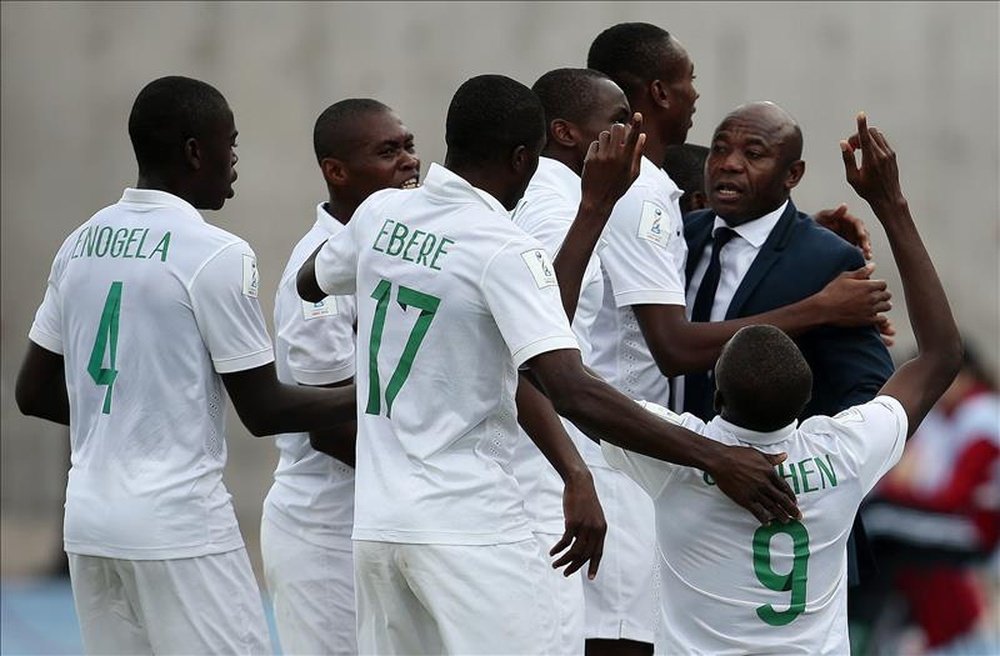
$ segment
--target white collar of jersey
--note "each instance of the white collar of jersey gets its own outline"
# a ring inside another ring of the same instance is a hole
[[[761,445],[765,445],[777,443],[787,439],[797,428],[798,422],[794,421],[782,428],[775,431],[767,432],[756,431],[738,426],[724,419],[720,416],[716,416],[709,423],[714,425],[719,429],[729,433],[742,442]]]
[[[673,202],[683,196],[683,192],[663,169],[643,155],[640,165],[640,175],[655,176],[661,180],[662,187],[670,197]]]
[[[326,232],[332,234],[345,226],[339,220],[328,212],[325,208],[326,202],[320,202],[317,207],[317,225]]]
[[[452,172],[443,166],[432,163],[422,186],[426,193],[451,201],[461,201],[478,200],[489,208],[508,217],[510,213],[497,199],[487,192],[475,187],[463,178]]]
[[[198,210],[182,198],[161,190],[147,189],[126,188],[119,202],[123,202],[144,205],[169,206],[178,209],[203,223],[204,219]]]
[[[538,168],[533,179],[533,184],[536,180],[546,184],[558,187],[572,197],[578,198],[582,195],[581,186],[581,177],[561,161],[544,156],[539,158]]]
[[[738,226],[728,226],[724,219],[716,216],[712,232],[721,226],[730,227],[741,237],[758,249],[762,246],[781,217],[789,203],[787,199],[779,208],[757,219],[752,220]]]

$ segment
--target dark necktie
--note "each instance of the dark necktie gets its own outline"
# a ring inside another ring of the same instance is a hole
[[[716,229],[713,234],[713,243],[709,265],[700,284],[692,311],[692,322],[706,322],[710,320],[710,316],[721,274],[720,254],[724,245],[738,234],[731,229],[723,226]]]
[[[713,243],[709,265],[699,286],[692,311],[692,322],[709,322],[721,274],[720,254],[722,247],[738,234],[731,229],[723,226],[716,229],[713,234]],[[685,375],[684,411],[691,413],[708,422],[715,415],[713,400],[715,386],[710,371]]]

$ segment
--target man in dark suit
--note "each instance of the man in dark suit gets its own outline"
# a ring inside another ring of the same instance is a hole
[[[773,103],[750,103],[731,112],[715,131],[705,169],[709,209],[685,217],[685,234],[689,249],[686,271],[688,283],[687,299],[692,321],[722,321],[759,314],[800,301],[817,292],[843,272],[857,269],[865,264],[861,252],[796,209],[789,192],[799,183],[804,172],[801,131],[792,117]],[[803,412],[803,418],[818,414],[833,415],[847,407],[870,400],[894,371],[890,356],[875,327],[836,327],[827,325],[801,333],[795,339],[815,374],[812,399]],[[685,375],[682,393],[683,409],[707,420],[714,416],[712,372]]]
[[[705,186],[710,209],[685,216],[685,235],[689,250],[686,268],[688,308],[692,322],[725,321],[762,313],[795,303],[814,294],[839,275],[864,266],[862,252],[796,209],[789,196],[804,174],[801,129],[789,114],[773,103],[750,103],[731,112],[715,130],[705,167]],[[893,363],[876,327],[839,327],[824,325],[793,336],[814,374],[811,398],[800,419],[815,415],[834,415],[847,408],[871,400],[893,372]],[[687,375],[675,385],[677,407],[708,420],[715,415],[712,371]],[[849,582],[854,585],[874,567],[861,522],[856,520],[849,544]]]

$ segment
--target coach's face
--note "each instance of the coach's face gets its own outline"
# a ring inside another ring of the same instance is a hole
[[[236,129],[232,112],[227,108],[225,112],[217,118],[212,127],[206,134],[194,139],[194,157],[196,172],[195,206],[199,209],[217,210],[222,208],[226,200],[234,196],[233,184],[238,177],[235,168],[238,158],[235,150],[238,133]]]
[[[711,208],[730,225],[739,225],[761,217],[777,208],[789,198],[790,192],[798,183],[804,171],[804,162],[795,158],[790,145],[791,126],[775,113],[759,107],[751,107],[729,115],[716,129],[705,165],[706,187]]]

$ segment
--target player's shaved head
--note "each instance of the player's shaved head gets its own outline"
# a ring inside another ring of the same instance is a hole
[[[547,72],[536,81],[532,89],[541,101],[545,115],[545,122],[548,127],[554,119],[562,119],[576,123],[582,123],[591,116],[601,99],[598,83],[610,81],[607,75],[592,69],[570,68],[562,68]]]
[[[374,114],[393,111],[388,106],[376,100],[367,98],[351,98],[334,103],[324,110],[317,119],[314,127],[313,138],[314,151],[318,161],[328,158],[345,159],[355,150],[360,135],[359,122]]]
[[[445,138],[448,149],[447,160],[456,165],[476,165],[506,159],[515,148],[522,146],[532,149],[541,145],[545,134],[544,110],[536,94],[526,86],[508,77],[500,75],[482,75],[469,79],[458,88],[447,112]]]
[[[687,54],[669,32],[655,25],[639,22],[619,23],[603,31],[593,41],[588,53],[587,66],[607,74],[612,79],[624,90],[631,100],[638,89],[663,76],[665,64],[678,75],[684,74],[681,65],[688,62]],[[669,66],[671,62],[678,66]]]
[[[715,375],[718,392],[717,408],[724,419],[744,428],[760,431],[772,431],[782,428],[796,419],[810,399],[812,384],[812,371],[796,345],[784,332],[772,326],[756,325],[742,328],[726,344],[716,364]]]
[[[727,123],[738,122],[751,123],[774,144],[780,148],[783,154],[783,162],[788,163],[801,159],[803,150],[803,137],[801,129],[796,120],[788,112],[778,105],[769,101],[757,101],[741,105],[732,111],[725,117],[717,130],[722,130]]]
[[[175,166],[182,162],[185,142],[191,138],[202,140],[215,136],[223,122],[231,116],[231,111],[225,98],[216,88],[202,81],[182,76],[170,76],[157,79],[146,85],[135,99],[128,121],[128,131],[136,157],[140,173],[158,171],[170,166]]]

